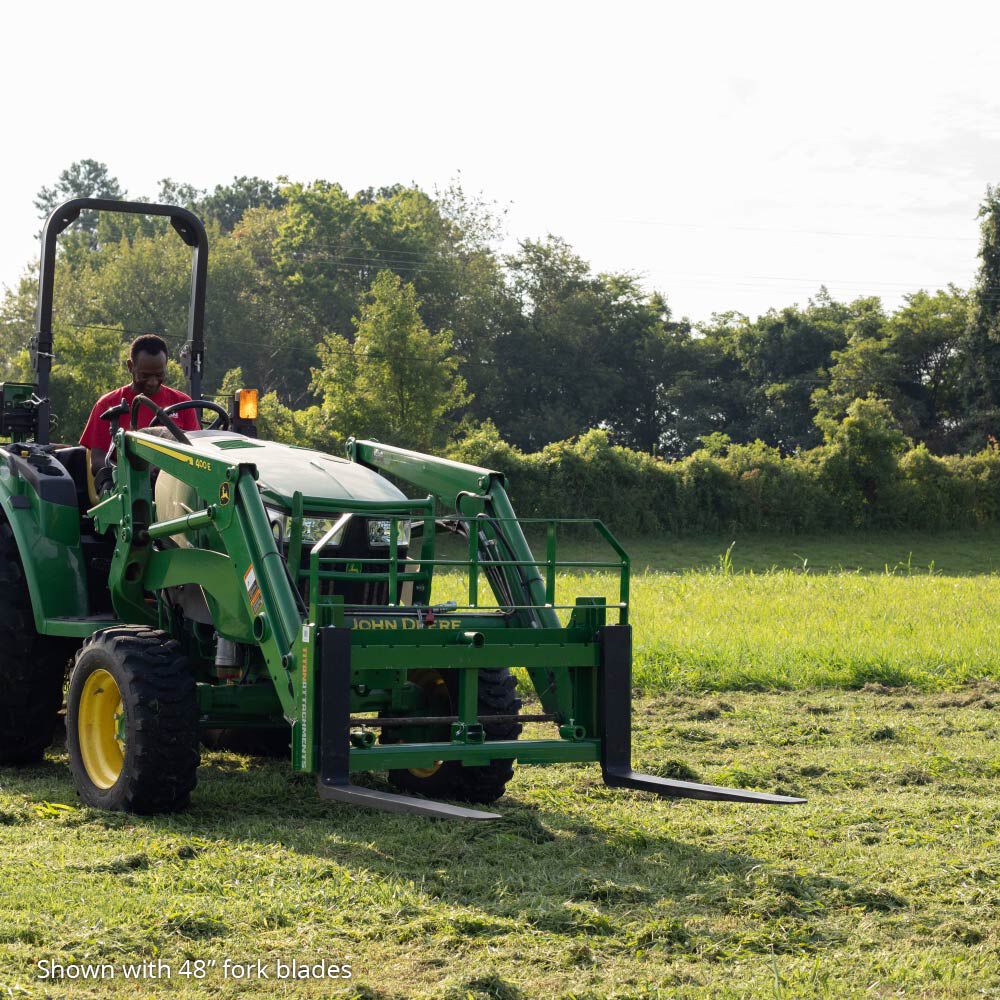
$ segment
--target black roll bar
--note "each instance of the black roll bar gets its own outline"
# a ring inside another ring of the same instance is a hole
[[[185,243],[193,248],[191,290],[187,338],[182,354],[182,359],[192,398],[200,398],[204,359],[204,318],[207,271],[208,241],[203,223],[195,214],[181,207],[147,203],[95,198],[79,198],[64,202],[49,215],[43,230],[36,331],[30,348],[38,394],[41,400],[38,406],[38,444],[49,444],[51,415],[48,395],[52,358],[52,316],[57,237],[86,210],[166,217]]]

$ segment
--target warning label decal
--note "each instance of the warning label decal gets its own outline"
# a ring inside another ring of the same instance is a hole
[[[253,569],[252,564],[244,574],[244,581],[252,611],[256,615],[260,613],[263,607],[262,594]]]

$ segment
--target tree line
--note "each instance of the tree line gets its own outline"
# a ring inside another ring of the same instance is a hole
[[[682,459],[708,447],[762,442],[782,455],[800,455],[833,440],[856,400],[880,400],[900,433],[932,455],[978,452],[994,439],[1000,386],[1000,189],[988,188],[980,211],[980,268],[970,288],[917,289],[891,311],[875,296],[839,302],[821,288],[807,304],[774,308],[756,318],[724,311],[697,325],[673,315],[663,292],[644,290],[636,276],[623,272],[597,273],[567,242],[556,236],[522,240],[514,253],[501,253],[502,212],[456,183],[433,194],[405,184],[350,193],[335,182],[240,177],[207,191],[166,178],[148,199],[184,205],[204,217],[210,234],[209,289],[206,315],[207,393],[246,384],[263,390],[262,423],[277,437],[336,450],[347,435],[369,436],[426,449],[442,449],[491,427],[503,442],[526,454],[599,428],[611,443],[660,459]],[[189,251],[162,220],[85,213],[61,241],[55,296],[55,359],[51,395],[62,438],[75,439],[96,396],[122,381],[123,346],[139,333],[158,332],[177,354],[185,336]],[[33,264],[0,304],[0,361],[5,378],[25,379],[37,288]],[[107,165],[87,159],[70,165],[36,200],[41,217],[69,196],[127,196]]]

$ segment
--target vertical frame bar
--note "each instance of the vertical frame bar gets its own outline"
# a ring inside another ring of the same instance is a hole
[[[478,608],[479,565],[478,560],[478,526],[475,518],[470,518],[467,522],[469,530],[469,605],[473,608]]]
[[[294,586],[298,591],[299,585],[299,576],[301,568],[302,554],[303,519],[303,497],[301,491],[294,491],[292,499],[292,513],[291,524],[288,541],[288,558],[289,570]]]
[[[388,595],[390,607],[395,607],[398,602],[398,568],[397,564],[398,552],[398,518],[394,516],[390,518]]]
[[[555,520],[549,520],[547,527],[547,546],[545,600],[548,605],[555,605],[556,577],[556,553],[557,549],[556,532],[556,524]]]
[[[458,712],[460,722],[468,726],[476,723],[478,716],[478,669],[461,669],[459,673],[458,696],[459,703]]]

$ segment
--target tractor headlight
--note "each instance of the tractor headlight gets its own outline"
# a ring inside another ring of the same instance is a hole
[[[375,548],[387,548],[390,544],[391,521],[387,519],[371,519],[367,521],[369,546]],[[397,520],[397,545],[401,547],[408,545],[410,537],[410,520]]]
[[[342,515],[332,518],[325,518],[303,517],[303,542],[314,543],[318,542],[342,519]],[[341,544],[349,522],[345,519],[339,529],[327,543],[331,546],[337,546]]]
[[[302,538],[303,544],[314,544],[319,541],[341,520],[341,516],[330,518],[304,516],[302,520]],[[291,522],[291,516],[282,511],[265,507],[270,523],[272,532],[278,545],[289,540]],[[327,544],[335,547],[341,543],[349,521],[344,521],[340,528]]]

